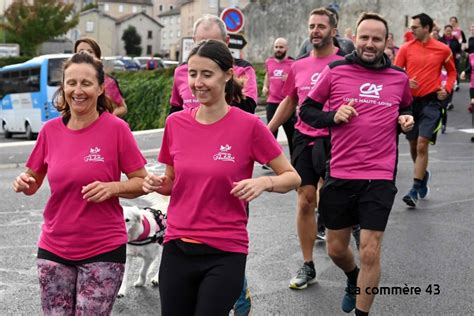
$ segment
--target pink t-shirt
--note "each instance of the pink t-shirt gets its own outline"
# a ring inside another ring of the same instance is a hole
[[[269,90],[267,99],[267,103],[280,103],[286,96],[283,92],[283,87],[294,60],[287,58],[280,61],[274,57],[266,59],[265,66],[266,72],[269,83]]]
[[[327,103],[328,111],[337,111],[342,104],[346,104],[351,100],[355,101],[354,107],[359,114],[347,123],[341,123],[331,128],[331,146],[330,175],[335,178],[348,179],[394,180],[397,158],[397,125],[400,108],[408,108],[411,104],[412,98],[407,75],[401,69],[391,67],[376,70],[368,69],[357,64],[346,63],[330,67],[326,67],[320,76],[315,88],[309,93],[308,97],[322,104]]]
[[[123,98],[117,83],[114,79],[106,75],[105,77],[104,84],[104,89],[107,97],[118,106],[122,106]]]
[[[112,198],[101,203],[88,202],[82,198],[82,187],[96,181],[120,181],[121,172],[128,173],[138,170],[146,163],[126,122],[109,113],[102,113],[98,119],[89,126],[80,130],[70,130],[64,124],[61,117],[48,121],[41,130],[35,146],[26,164],[27,167],[38,173],[46,173],[50,187],[51,193],[43,213],[44,220],[38,246],[68,260],[83,260],[115,249],[127,242],[127,236],[122,209],[117,198]]]
[[[344,57],[338,54],[334,54],[323,58],[309,56],[299,59],[293,63],[286,82],[285,82],[283,90],[284,94],[298,99],[297,116],[297,121],[294,128],[303,134],[312,137],[321,137],[328,136],[328,129],[316,129],[308,125],[301,120],[298,114],[301,105],[304,101],[308,94],[313,88],[317,81],[320,74],[326,65],[334,61],[343,59]]]
[[[200,105],[199,101],[197,99],[192,93],[188,84],[188,66],[186,62],[175,69],[173,85],[170,100],[171,106],[180,107],[184,109],[190,108],[194,108]],[[258,97],[257,92],[257,86],[255,70],[248,62],[240,59],[234,59],[234,76],[238,79],[242,80],[244,84],[244,88],[243,91],[245,96],[251,98],[256,102]]]
[[[230,194],[234,183],[244,179],[251,178],[255,161],[265,164],[282,154],[282,149],[268,129],[257,116],[247,113],[236,107],[231,107],[228,113],[221,119],[213,124],[205,125],[196,121],[194,116],[198,108],[186,110],[171,114],[166,121],[162,145],[158,160],[163,163],[174,167],[175,178],[167,214],[167,229],[165,242],[184,237],[191,238],[223,251],[248,253],[248,244],[246,203]]]
[[[471,69],[470,87],[470,88],[474,88],[474,53],[472,53],[468,55],[468,62],[470,63]]]

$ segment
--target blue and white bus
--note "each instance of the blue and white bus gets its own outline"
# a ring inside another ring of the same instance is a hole
[[[34,139],[44,123],[48,120],[59,116],[59,114],[53,105],[52,99],[62,80],[62,70],[64,61],[71,57],[71,54],[52,54],[39,56],[20,64],[10,65],[4,67],[0,69],[0,122],[5,138],[9,138],[15,133],[25,133],[28,139]]]

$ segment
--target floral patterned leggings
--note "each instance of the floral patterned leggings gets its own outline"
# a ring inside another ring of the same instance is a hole
[[[96,262],[74,266],[65,265],[55,262],[43,259],[37,259],[37,264],[41,295],[41,302],[44,315],[110,315],[112,310],[113,305],[121,284],[125,266],[123,263],[103,262]]]

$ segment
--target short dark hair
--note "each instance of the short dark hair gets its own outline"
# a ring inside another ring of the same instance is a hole
[[[105,74],[103,69],[103,65],[101,61],[88,54],[76,53],[64,63],[63,70],[63,79],[60,88],[56,92],[53,97],[54,103],[57,110],[61,113],[63,117],[70,118],[71,113],[70,109],[70,105],[67,103],[66,98],[64,91],[64,74],[67,68],[74,64],[88,64],[92,66],[96,71],[96,77],[98,81],[99,85],[103,85],[105,80]],[[96,107],[99,113],[107,112],[112,113],[114,109],[108,98],[106,96],[104,91],[98,98]]]
[[[74,53],[77,53],[77,48],[79,44],[83,42],[89,45],[92,49],[96,58],[101,59],[101,51],[100,47],[97,42],[94,39],[86,37],[84,38],[82,38],[76,41],[74,45]]]
[[[216,63],[223,72],[225,72],[234,67],[234,60],[232,55],[225,43],[221,41],[211,40],[204,40],[200,42],[193,48],[189,55],[188,60],[195,55],[209,59]],[[227,81],[225,88],[225,98],[227,103],[229,104],[233,101],[239,102],[246,98],[243,94],[242,85],[234,78],[231,80]]]
[[[322,7],[323,8],[318,8],[311,11],[310,16],[310,17],[313,15],[324,15],[328,17],[330,26],[334,28],[338,27],[337,26],[337,19],[334,12],[330,10]]]
[[[448,24],[444,26],[444,30],[447,30],[445,29],[449,28],[453,29],[453,26],[449,24]]]
[[[357,33],[357,29],[362,22],[366,20],[374,20],[382,22],[384,24],[386,31],[385,39],[387,39],[388,38],[389,30],[387,21],[380,15],[376,13],[370,12],[365,12],[361,14],[357,22],[356,27],[356,31]]]
[[[429,27],[429,32],[431,32],[433,28],[434,24],[434,22],[432,18],[426,14],[425,13],[421,13],[411,17],[413,19],[419,19],[420,21],[420,23],[423,28],[427,26]]]
[[[452,18],[451,16],[449,20],[453,19],[457,22],[455,23],[458,23],[458,20],[456,16],[452,16]]]

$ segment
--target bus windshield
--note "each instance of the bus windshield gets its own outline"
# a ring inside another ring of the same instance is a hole
[[[55,59],[50,59],[48,62],[48,86],[58,86],[61,84],[62,78],[62,71],[64,63],[66,59],[64,58],[57,58]]]

